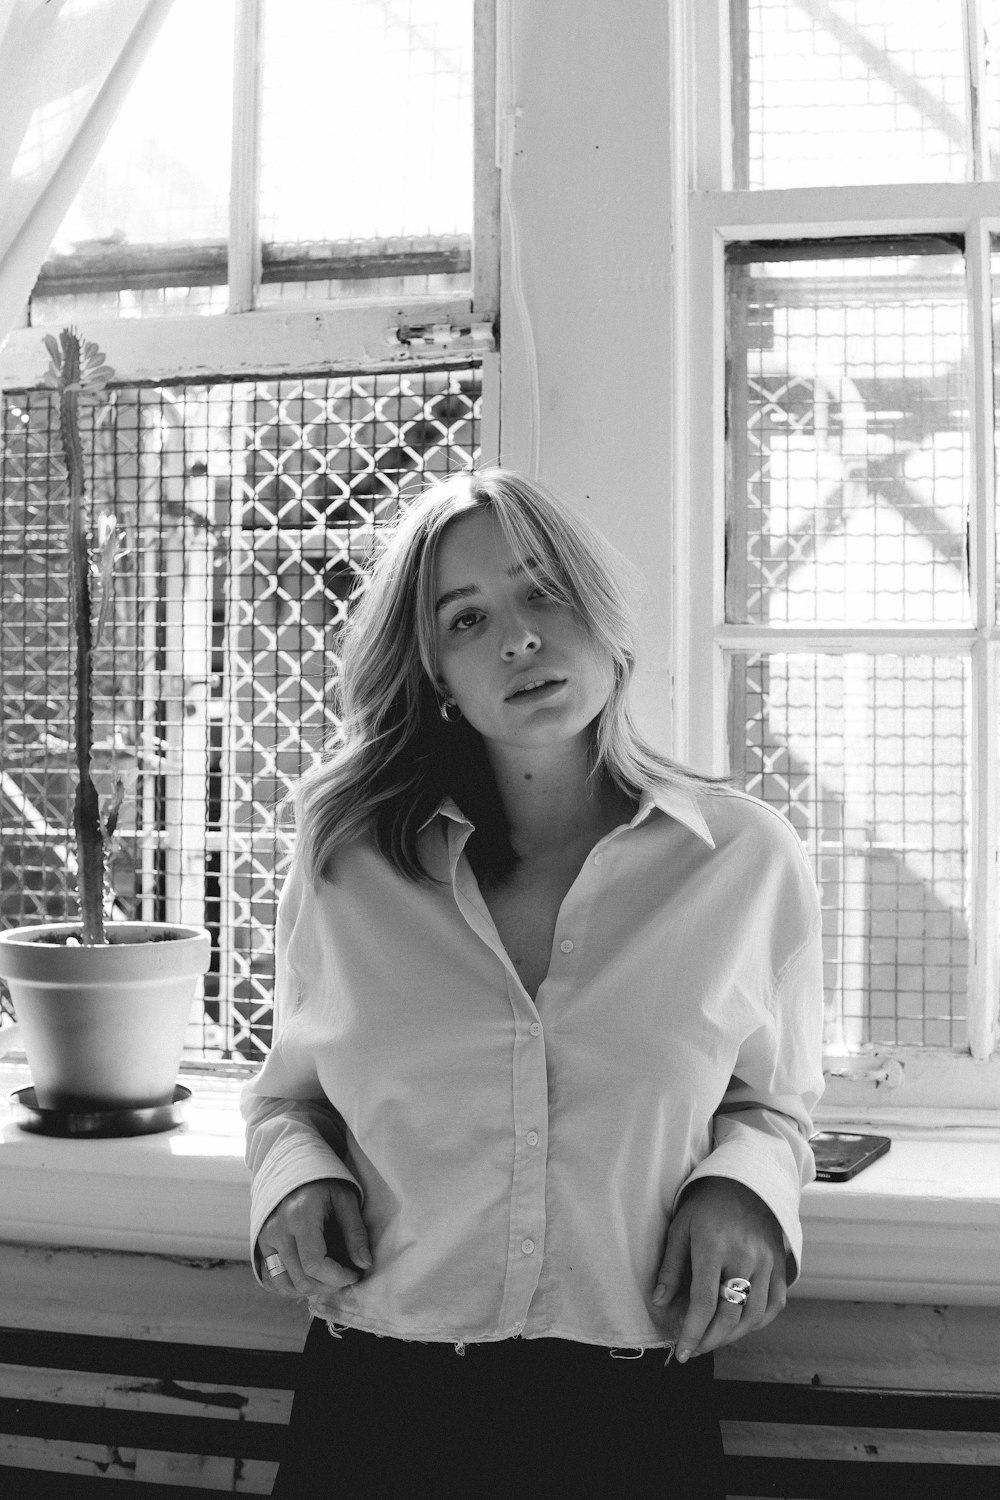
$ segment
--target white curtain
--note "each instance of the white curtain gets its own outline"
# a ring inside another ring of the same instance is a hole
[[[21,320],[22,311],[53,238],[100,149],[173,0],[0,0],[0,343]]]

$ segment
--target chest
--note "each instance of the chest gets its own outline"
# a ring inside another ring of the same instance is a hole
[[[560,909],[579,873],[585,855],[542,865],[522,865],[502,887],[485,890],[483,895],[503,945],[527,993],[534,999],[548,972]]]

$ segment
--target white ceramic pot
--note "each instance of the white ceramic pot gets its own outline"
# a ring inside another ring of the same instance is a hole
[[[203,928],[165,923],[108,923],[106,946],[68,946],[57,938],[79,931],[79,924],[69,922],[11,929],[0,933],[0,976],[8,983],[39,1108],[56,1110],[139,1109],[167,1103],[173,1098],[186,1030],[199,979],[210,963],[210,936]]]

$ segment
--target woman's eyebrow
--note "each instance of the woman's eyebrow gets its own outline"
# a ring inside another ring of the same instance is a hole
[[[449,591],[439,597],[435,605],[435,613],[454,601],[476,595],[481,591],[478,585],[465,585]],[[507,569],[507,576],[512,578],[520,574],[530,573],[537,565],[537,560],[532,557],[524,561],[516,563]]]
[[[438,599],[435,605],[435,614],[443,608],[451,602],[478,594],[480,591],[477,585],[467,585],[447,592]]]

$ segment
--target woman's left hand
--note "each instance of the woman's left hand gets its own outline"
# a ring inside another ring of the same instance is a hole
[[[691,1355],[706,1353],[765,1326],[784,1308],[786,1297],[786,1258],[782,1231],[773,1213],[753,1191],[736,1181],[718,1176],[698,1179],[685,1194],[668,1231],[665,1251],[652,1300],[669,1313],[671,1328],[679,1328],[674,1356],[682,1363]],[[733,1277],[744,1277],[752,1284],[748,1299],[741,1307],[720,1297],[721,1283]]]

